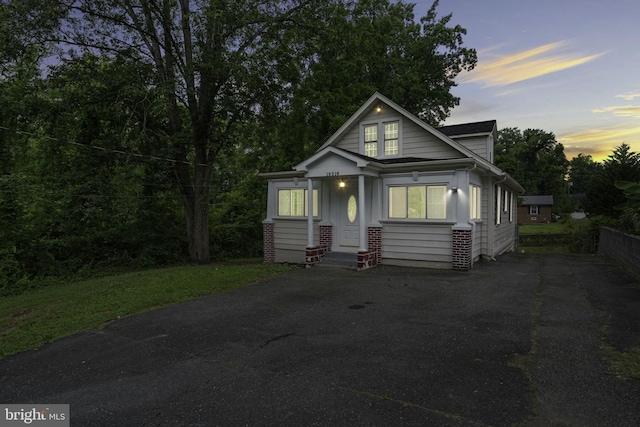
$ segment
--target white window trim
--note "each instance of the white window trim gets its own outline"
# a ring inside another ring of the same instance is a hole
[[[482,187],[478,185],[474,184],[469,184],[469,205],[470,207],[469,218],[473,220],[478,220],[482,219]]]
[[[294,187],[279,187],[275,189],[276,197],[276,218],[304,219],[308,218],[308,189],[304,188]],[[299,191],[303,191],[304,206],[303,211],[303,215],[281,215],[280,210],[280,191],[284,190],[292,191],[296,190]],[[318,219],[320,210],[320,192],[318,188],[313,188],[314,197],[313,204],[314,213],[313,217]]]
[[[448,188],[446,184],[395,184],[386,186],[386,192],[385,196],[386,200],[386,209],[385,216],[388,221],[408,222],[421,222],[428,221],[443,222],[447,221],[448,210]],[[406,195],[405,202],[405,217],[394,217],[390,216],[391,203],[390,200],[390,192],[392,188],[403,188],[408,192],[409,187],[414,187],[425,188],[425,217],[411,218],[408,215],[408,194]],[[429,217],[428,213],[429,211],[429,205],[428,200],[429,194],[428,187],[442,187],[444,190],[444,217]]]
[[[529,215],[539,215],[539,205],[529,205]],[[533,209],[534,207],[535,209]],[[535,210],[535,212],[533,211]]]
[[[502,194],[502,189],[499,185],[495,185],[495,203],[496,201],[495,211],[496,215],[495,222],[496,226],[501,224],[501,216],[502,212],[501,208]]]
[[[370,156],[378,159],[402,157],[403,149],[403,120],[402,116],[394,116],[392,117],[387,117],[378,119],[374,119],[360,122],[359,141],[359,153],[365,156],[365,144],[364,140],[365,132],[365,127],[373,125],[377,125],[377,156]],[[393,123],[398,122],[398,153],[391,155],[385,155],[385,135],[384,130],[385,124]]]

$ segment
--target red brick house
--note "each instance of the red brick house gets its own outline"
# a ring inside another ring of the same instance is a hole
[[[517,218],[520,223],[545,223],[553,221],[553,207],[554,201],[552,195],[541,195],[539,196],[523,196],[521,205],[518,206]]]

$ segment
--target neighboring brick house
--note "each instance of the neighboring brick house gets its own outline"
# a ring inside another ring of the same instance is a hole
[[[553,207],[554,201],[552,195],[542,195],[538,196],[523,196],[521,205],[518,207],[517,218],[520,223],[542,223],[551,222],[553,219]]]

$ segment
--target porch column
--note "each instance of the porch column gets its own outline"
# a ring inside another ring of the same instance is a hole
[[[307,247],[314,247],[313,224],[313,180],[309,177],[307,181],[308,185],[308,198],[307,202],[308,210],[308,240]]]
[[[359,251],[364,252],[368,251],[367,239],[366,226],[365,221],[366,217],[365,202],[365,179],[363,174],[358,175],[358,194],[359,198],[358,205],[358,211],[360,216],[359,221]]]

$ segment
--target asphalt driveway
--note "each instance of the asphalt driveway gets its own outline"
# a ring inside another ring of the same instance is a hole
[[[382,267],[362,272],[318,268],[297,270],[258,284],[119,320],[100,329],[82,333],[0,361],[0,403],[70,403],[71,425],[137,426],[150,425],[295,426],[303,425],[424,426],[523,425],[640,426],[640,380],[621,380],[612,375],[603,359],[606,348],[623,351],[640,345],[640,289],[627,286],[637,281],[604,259],[596,256],[539,256],[512,254],[479,264],[470,272]]]

